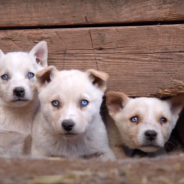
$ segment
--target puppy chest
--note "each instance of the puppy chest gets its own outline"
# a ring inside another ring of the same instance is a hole
[[[86,157],[90,155],[96,154],[96,150],[90,147],[90,145],[87,145],[80,141],[76,143],[65,141],[61,141],[60,143],[56,144],[55,145],[50,147],[52,157],[53,156],[58,156],[70,158],[82,158]]]
[[[1,115],[0,120],[0,132],[9,131],[22,133],[22,134],[26,135],[31,133],[31,128],[32,120],[29,119],[31,118],[25,118],[21,119],[21,115],[19,118],[7,117],[2,117]]]

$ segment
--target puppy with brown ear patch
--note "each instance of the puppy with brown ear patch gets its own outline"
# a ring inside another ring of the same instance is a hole
[[[110,115],[112,119],[107,119],[106,123],[111,147],[117,147],[121,148],[126,146],[132,149],[137,149],[141,150],[145,152],[155,152],[164,147],[164,145],[169,138],[172,130],[175,126],[180,112],[183,106],[183,95],[181,96],[174,97],[168,100],[162,100],[155,98],[144,97],[134,98],[129,98],[126,94],[119,92],[108,92],[106,95],[106,104]],[[121,154],[124,154],[121,149]]]
[[[32,136],[33,141],[32,144],[32,156],[54,156],[59,157],[80,158],[100,160],[114,160],[115,157],[108,144],[108,140],[106,130],[103,122],[99,113],[103,95],[106,88],[106,83],[108,79],[108,75],[105,73],[91,69],[84,72],[77,70],[69,70],[59,71],[53,66],[49,66],[37,74],[38,87],[41,106],[34,120]]]

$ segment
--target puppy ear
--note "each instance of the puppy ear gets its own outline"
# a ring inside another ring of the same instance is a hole
[[[37,80],[37,87],[39,88],[48,83],[51,82],[51,81],[58,71],[56,67],[54,66],[49,66],[44,69],[36,73],[38,74],[36,74]]]
[[[106,89],[107,83],[107,79],[108,81],[109,75],[106,73],[101,71],[93,70],[95,69],[90,69],[86,71],[89,75],[89,76],[90,79],[95,86],[96,84],[98,88],[104,92]]]
[[[176,119],[177,120],[181,111],[184,106],[184,94],[180,94],[182,95],[178,95],[173,97],[168,100],[166,100],[170,103],[171,107],[171,110]]]
[[[2,59],[5,55],[1,49],[0,52],[0,59]]]
[[[125,94],[121,92],[118,92],[110,91],[106,93],[106,105],[109,111],[109,113],[112,117],[118,112],[126,106],[126,105],[129,101],[130,100],[128,96]]]
[[[41,66],[44,68],[45,67],[48,65],[47,60],[48,56],[48,52],[47,43],[46,41],[42,41],[40,42],[36,45],[34,46],[30,52],[31,55],[36,58],[36,62]]]

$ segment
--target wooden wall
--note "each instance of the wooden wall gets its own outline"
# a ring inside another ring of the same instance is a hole
[[[54,65],[61,69],[83,69],[92,68],[104,71],[110,74],[110,79],[108,85],[110,90],[117,90],[126,92],[129,96],[155,96],[170,95],[177,93],[184,92],[184,1],[180,0],[38,0],[0,0],[0,49],[5,52],[22,50],[29,51],[39,40],[47,40],[49,51],[49,63]]]

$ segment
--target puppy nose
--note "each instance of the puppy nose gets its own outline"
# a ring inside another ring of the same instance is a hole
[[[75,124],[72,120],[64,120],[62,123],[62,128],[63,126],[64,130],[69,131],[71,131]]]
[[[24,88],[20,87],[18,87],[13,90],[13,94],[18,97],[24,97],[25,93],[25,92]]]
[[[157,133],[157,132],[150,130],[149,130],[145,132],[145,135],[148,140],[152,141],[156,139]]]

